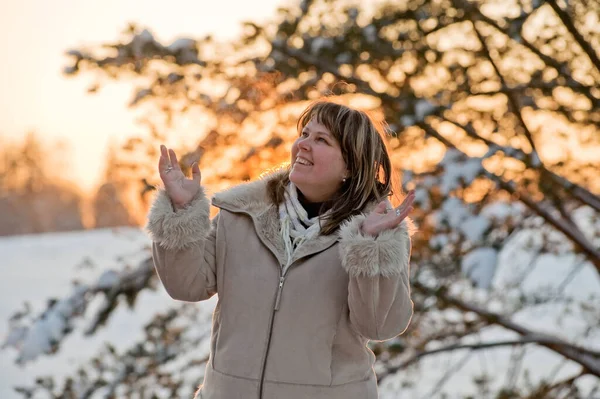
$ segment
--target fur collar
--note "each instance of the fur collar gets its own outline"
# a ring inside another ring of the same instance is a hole
[[[271,173],[262,176],[257,180],[239,184],[230,188],[215,194],[212,199],[213,205],[234,212],[241,212],[253,215],[260,215],[266,212],[272,205],[267,190],[267,183],[277,178],[281,178],[285,173],[284,169],[279,169]]]
[[[249,215],[252,219],[257,233],[262,242],[268,247],[282,265],[285,264],[285,249],[283,240],[281,236],[278,207],[271,202],[267,190],[268,182],[283,175],[286,170],[279,169],[262,177],[258,180],[238,185],[213,195],[212,204],[217,207],[233,213],[240,213]],[[338,234],[332,234],[328,236],[320,235],[308,240],[293,254],[292,263],[300,259],[328,249],[339,240]]]

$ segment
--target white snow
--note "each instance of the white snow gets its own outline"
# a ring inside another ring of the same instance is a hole
[[[461,223],[460,228],[461,232],[472,242],[481,241],[484,237],[484,233],[487,231],[491,224],[489,220],[485,217],[481,215],[474,216],[469,216]]]
[[[188,38],[179,38],[169,45],[166,47],[172,52],[177,52],[181,50],[193,49],[194,50],[196,46],[196,41],[192,39]]]
[[[417,121],[422,121],[434,111],[438,107],[427,99],[421,98],[423,99],[418,99],[415,105],[415,116]]]
[[[432,222],[438,229],[447,226],[450,230],[459,232],[471,242],[478,242],[484,240],[485,234],[491,226],[490,220],[483,215],[474,215],[471,211],[472,205],[467,204],[457,197],[448,197],[439,209],[432,212],[429,216]]]
[[[70,74],[74,74],[77,70],[77,68],[73,66],[65,66],[63,69],[63,73],[68,75]]]
[[[540,167],[542,163],[536,151],[534,151],[531,155],[531,163],[534,168]]]
[[[153,36],[151,32],[146,29],[145,28],[142,32],[133,37],[131,44],[132,50],[135,57],[142,57],[144,54],[144,47],[149,44],[156,43]]]
[[[441,190],[443,194],[447,194],[459,186],[461,182],[467,187],[482,171],[481,159],[477,158],[469,158],[463,159],[464,157],[458,150],[452,149],[448,149],[440,163],[444,168],[444,172],[441,184]]]
[[[481,209],[480,215],[486,217],[490,219],[500,220],[504,220],[510,217],[519,217],[523,212],[525,208],[521,203],[494,202],[485,206]]]
[[[429,210],[431,206],[431,204],[429,196],[429,191],[422,187],[420,186],[415,189],[415,198],[414,200],[416,205],[420,208],[424,210]]]
[[[447,221],[450,227],[454,229],[460,228],[462,222],[471,215],[466,205],[459,198],[455,197],[448,197],[444,202],[441,207],[442,215],[443,220]]]
[[[308,12],[309,6],[309,1],[307,0],[302,0],[300,4],[300,8],[303,14],[306,14]]]
[[[429,241],[429,246],[433,249],[437,249],[437,250],[441,249],[445,246],[450,242],[448,235],[444,234],[440,234],[432,237]]]
[[[370,24],[363,29],[363,31],[365,38],[368,43],[375,43],[378,39],[377,31],[376,27],[372,24]]]
[[[348,52],[347,51],[338,55],[335,59],[336,63],[340,65],[349,63],[351,61],[352,57],[352,55]]]
[[[72,295],[65,298],[61,299],[38,320],[33,325],[23,338],[25,340],[18,346],[22,349],[16,362],[23,363],[33,360],[42,354],[51,353],[53,343],[63,338],[66,330],[69,326],[68,320],[73,315],[81,312],[85,306],[83,297],[87,291],[87,286],[76,287]]]
[[[97,282],[96,283],[96,288],[99,289],[106,289],[112,287],[119,279],[119,273],[114,270],[106,270],[99,278]]]
[[[476,286],[480,288],[487,289],[491,286],[493,279],[497,263],[497,252],[494,248],[486,247],[481,247],[473,250],[464,256],[461,263],[461,270],[464,275],[473,281]]]
[[[357,8],[353,7],[352,7],[348,9],[348,17],[351,19],[349,20],[355,21],[358,16],[359,12]]]
[[[416,123],[416,119],[412,116],[408,115],[405,115],[401,116],[400,120],[403,126],[407,127],[412,126]]]
[[[152,94],[152,90],[147,88],[143,88],[145,89],[138,89],[134,97],[130,103],[129,105],[131,106],[135,105],[146,97]]]
[[[83,55],[80,50],[75,49],[71,49],[65,52],[66,55],[73,56],[79,58],[83,58]]]
[[[45,310],[48,298],[68,298],[69,294],[78,291],[72,287],[72,280],[95,281],[108,268],[124,268],[123,264],[135,264],[150,255],[144,248],[148,246],[149,240],[144,233],[137,229],[122,228],[80,232],[58,233],[29,236],[0,237],[0,257],[2,261],[3,277],[0,281],[0,341],[6,342],[9,317],[27,301],[31,304],[32,314],[36,315]],[[90,317],[79,320],[73,333],[66,338],[58,353],[41,357],[20,367],[15,364],[19,354],[14,348],[4,348],[0,353],[0,399],[18,398],[12,387],[18,385],[31,385],[35,376],[44,375],[67,376],[97,353],[106,341],[113,343],[117,349],[124,350],[142,336],[141,325],[147,321],[156,313],[172,307],[174,303],[162,288],[155,292],[144,289],[139,297],[137,306],[132,310],[120,305],[111,317],[107,326],[91,337],[84,336],[81,327],[89,325]],[[44,349],[49,337],[59,333],[64,324],[58,315],[73,309],[75,302],[57,302],[60,312],[52,312],[53,316],[47,321],[34,326],[34,334],[29,336],[25,352]],[[18,338],[25,336],[26,330],[19,330],[22,336]]]
[[[331,48],[333,47],[333,43],[332,39],[328,38],[320,37],[316,37],[311,43],[311,53],[315,55],[318,55],[322,49],[326,49]]]

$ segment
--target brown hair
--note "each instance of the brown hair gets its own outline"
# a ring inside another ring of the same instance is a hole
[[[341,223],[350,216],[360,213],[370,203],[375,201],[379,202],[393,193],[392,186],[392,166],[383,137],[385,124],[377,122],[365,112],[326,100],[320,100],[313,103],[302,112],[297,124],[298,133],[314,118],[328,129],[340,144],[342,155],[349,172],[348,178],[342,185],[340,189],[331,199],[324,203],[321,211],[330,210],[327,218],[321,219],[321,234],[328,235],[334,233]],[[284,194],[285,188],[289,182],[289,170],[278,179],[272,180],[269,185],[269,193],[273,202],[279,204],[284,201]]]

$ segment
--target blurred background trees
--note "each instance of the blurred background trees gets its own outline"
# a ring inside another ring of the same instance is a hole
[[[0,236],[30,234],[125,226],[138,226],[143,225],[147,206],[143,200],[143,188],[149,188],[144,179],[140,180],[138,160],[132,158],[127,146],[120,147],[113,143],[108,150],[105,162],[105,168],[100,185],[91,193],[91,198],[83,193],[76,183],[67,180],[69,151],[67,146],[61,143],[47,144],[41,138],[41,134],[32,132],[21,138],[21,141],[5,142],[0,149],[0,213],[2,217],[0,228]]]
[[[64,146],[58,143],[49,146],[41,140],[38,134],[30,132],[23,138],[22,142],[14,142],[4,143],[0,149],[0,211],[2,222],[0,226],[0,235],[30,234],[51,231],[60,231],[77,230],[83,228],[81,196],[78,189],[64,179],[61,173],[67,166],[61,162]]]
[[[308,102],[324,96],[370,111],[376,118],[387,120],[391,155],[405,187],[417,189],[416,224],[411,275],[416,312],[408,332],[391,341],[371,345],[378,358],[376,369],[382,387],[393,386],[399,392],[418,390],[424,374],[435,374],[422,397],[440,397],[472,362],[480,361],[483,353],[506,347],[509,358],[501,370],[481,366],[467,375],[472,397],[519,398],[593,397],[600,394],[600,182],[598,178],[600,142],[600,3],[592,1],[497,1],[437,0],[379,1],[368,6],[345,1],[305,0],[296,6],[282,7],[272,22],[262,25],[246,22],[243,36],[231,43],[219,43],[210,37],[178,39],[172,43],[160,43],[148,29],[131,24],[116,42],[68,51],[71,60],[64,74],[92,77],[91,93],[111,79],[133,84],[132,106],[148,111],[142,121],[148,128],[149,136],[133,138],[122,148],[112,150],[105,185],[97,192],[97,210],[121,196],[141,210],[137,216],[123,210],[118,223],[141,222],[158,177],[154,169],[159,145],[175,135],[178,121],[197,120],[198,136],[179,147],[183,169],[199,160],[204,183],[214,191],[260,175],[265,169],[287,162],[297,117]],[[73,383],[85,385],[89,394],[109,387],[124,394],[163,387],[166,397],[176,397],[187,381],[168,365],[200,339],[186,335],[187,329],[173,326],[195,322],[188,305],[158,316],[146,329],[150,349],[137,347],[122,355],[109,351],[94,359],[94,366],[62,387],[40,384],[27,388],[77,396]],[[108,288],[89,289],[95,295],[106,294],[106,311],[92,330],[106,321],[120,294],[131,298],[154,281],[152,266],[147,260],[136,269],[117,275]],[[556,365],[553,372],[540,376],[531,375],[540,347]],[[436,368],[436,355],[459,351],[462,359]],[[36,325],[23,326],[12,342],[18,347]],[[201,380],[203,357],[192,361]],[[116,365],[143,364],[144,374],[132,366],[121,368]]]

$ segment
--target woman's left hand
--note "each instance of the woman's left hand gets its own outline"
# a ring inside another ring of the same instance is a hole
[[[407,216],[413,209],[412,205],[415,198],[414,190],[411,190],[406,197],[400,206],[396,208],[391,208],[389,201],[385,200],[379,203],[375,209],[368,214],[362,225],[362,232],[372,236],[376,236],[383,231],[397,227]]]

